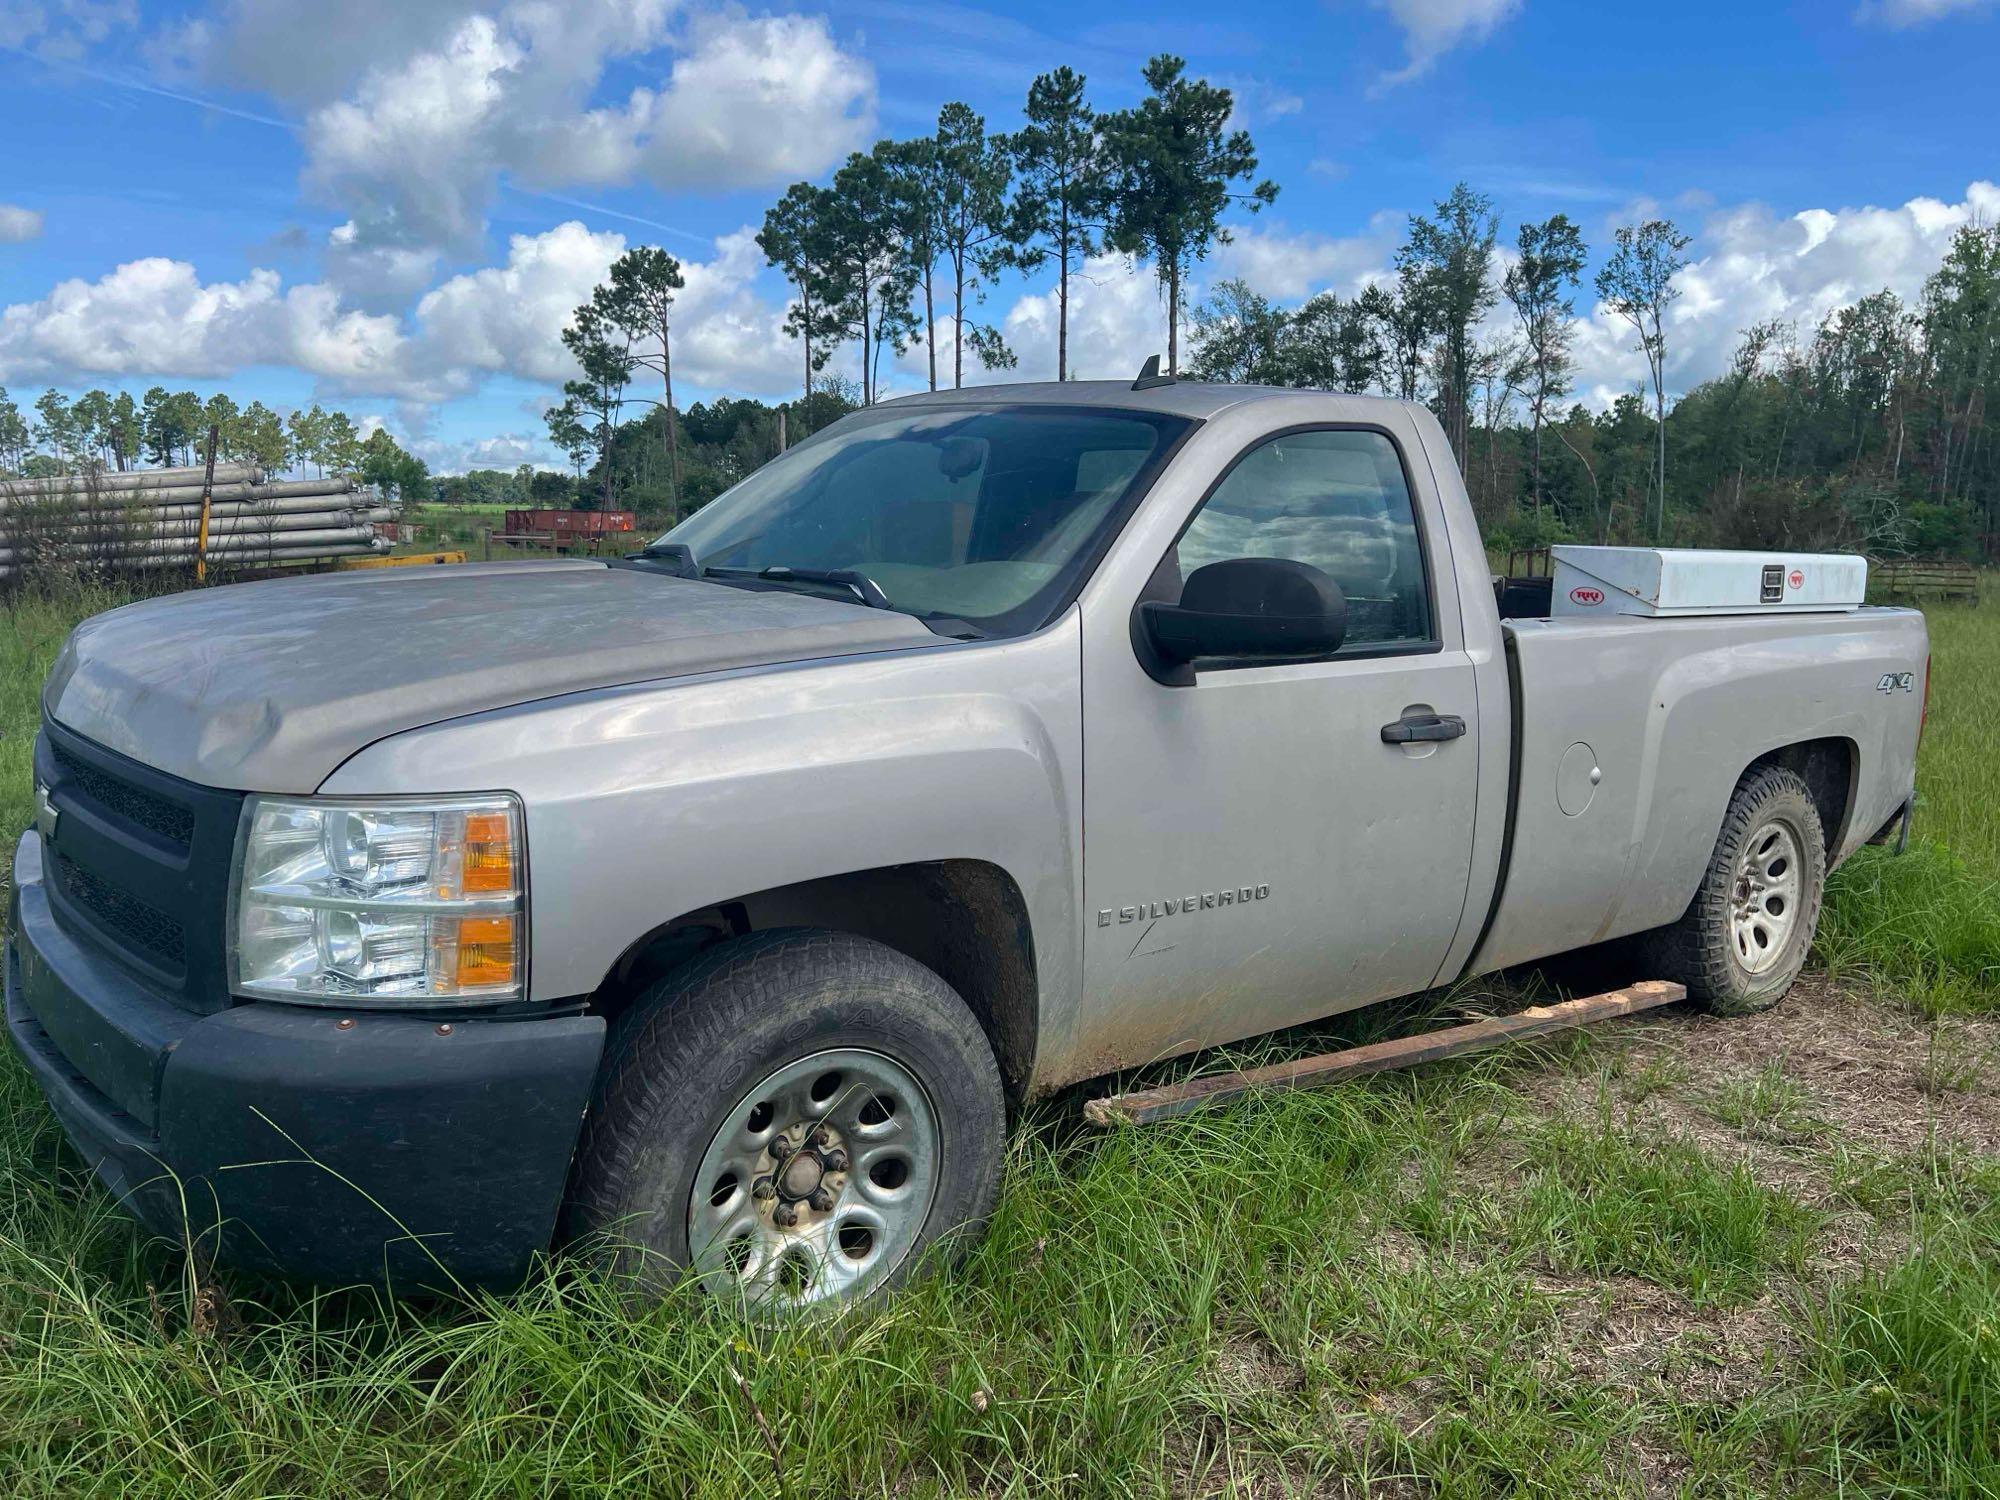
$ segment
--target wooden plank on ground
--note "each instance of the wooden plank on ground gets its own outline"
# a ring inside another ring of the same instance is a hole
[[[1467,1023],[1433,1032],[1351,1048],[1249,1070],[1200,1076],[1160,1088],[1086,1101],[1084,1115],[1093,1125],[1144,1124],[1179,1116],[1252,1090],[1312,1087],[1478,1051],[1548,1033],[1652,1009],[1684,1000],[1684,985],[1650,979],[1617,990]]]

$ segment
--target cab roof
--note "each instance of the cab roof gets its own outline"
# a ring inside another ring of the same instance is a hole
[[[1317,395],[1333,397],[1343,402],[1361,401],[1400,405],[1384,398],[1271,386],[1176,380],[1135,389],[1131,380],[1095,380],[1087,381],[1002,383],[920,393],[882,402],[881,406],[1026,405],[1090,406],[1166,413],[1201,420],[1212,418],[1227,409],[1253,402]]]

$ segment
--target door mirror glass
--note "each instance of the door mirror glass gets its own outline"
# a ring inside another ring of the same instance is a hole
[[[1244,662],[1315,658],[1338,651],[1345,633],[1348,610],[1342,589],[1327,573],[1305,562],[1267,557],[1244,557],[1206,564],[1187,577],[1178,603],[1148,602],[1140,607],[1140,621],[1151,656],[1168,669],[1185,669],[1197,660]]]

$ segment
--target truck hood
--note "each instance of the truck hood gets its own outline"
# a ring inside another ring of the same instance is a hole
[[[201,590],[123,607],[81,623],[65,646],[44,693],[50,715],[77,733],[146,764],[201,785],[252,791],[310,793],[347,757],[382,737],[434,722],[581,690],[724,670],[943,644],[940,638],[910,616],[802,594],[742,589],[580,560],[357,571]]]

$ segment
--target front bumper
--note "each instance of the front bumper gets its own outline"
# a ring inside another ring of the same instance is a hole
[[[5,971],[7,1030],[68,1136],[115,1196],[147,1226],[214,1263],[243,1265],[326,1284],[374,1282],[405,1290],[502,1287],[519,1281],[550,1241],[604,1037],[601,1017],[425,1019],[255,1003],[202,1015],[155,996],[116,964],[75,941],[52,916],[43,876],[41,839],[30,831],[17,846]]]

